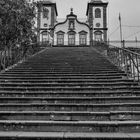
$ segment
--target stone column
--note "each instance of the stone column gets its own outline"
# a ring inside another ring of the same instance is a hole
[[[40,22],[41,18],[41,5],[40,4],[36,7],[38,8],[37,17],[37,41],[40,42],[40,26],[41,22],[40,24],[41,20]]]
[[[89,5],[89,17],[88,21],[89,19],[90,32],[90,45],[93,46],[93,6],[91,5]]]
[[[105,5],[103,8],[103,28],[105,29],[104,32],[104,41],[107,42],[107,10]]]

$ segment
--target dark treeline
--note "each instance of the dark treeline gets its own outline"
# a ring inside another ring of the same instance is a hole
[[[34,6],[27,3],[26,0],[0,0],[0,49],[15,47],[18,43],[19,46],[23,46],[27,44],[32,41],[32,40],[35,36],[35,35],[32,29],[33,25],[33,20],[35,16],[35,8]],[[24,45],[21,45],[22,44]]]

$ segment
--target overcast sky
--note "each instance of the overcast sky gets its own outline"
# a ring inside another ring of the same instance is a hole
[[[108,37],[112,40],[116,40],[120,39],[119,34],[119,29],[115,32],[114,32],[117,27],[119,26],[119,21],[118,19],[119,15],[119,11],[121,13],[122,21],[122,25],[135,26],[139,26],[139,27],[123,27],[123,35],[124,39],[129,40],[134,40],[136,36],[139,41],[140,39],[140,4],[140,0],[108,0],[109,3],[108,8],[108,28],[109,26]],[[72,8],[74,9],[74,13],[79,17],[77,18],[86,18],[86,16],[87,4],[89,0],[55,0],[56,4],[57,4],[58,14],[59,15],[58,18],[65,18],[67,14],[71,13],[70,12],[70,8]],[[135,33],[138,32],[137,34]]]

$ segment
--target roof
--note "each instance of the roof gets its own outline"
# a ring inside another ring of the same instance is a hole
[[[59,25],[64,24],[72,17],[73,17],[73,20],[74,18],[77,22],[77,23],[85,25],[90,29],[89,25],[83,22],[80,22],[77,18],[77,14],[76,16],[73,12],[73,9],[71,7],[71,11],[70,14],[69,14],[66,16],[66,20],[64,22],[60,22],[55,25],[54,28]]]
[[[48,1],[41,0],[43,1],[37,1],[37,5],[41,5],[39,4],[46,5],[51,5],[52,7],[52,4],[55,8],[56,15],[58,16],[57,7],[56,3],[55,3],[50,0],[46,0]]]
[[[101,0],[91,0],[91,2],[89,2],[87,6],[87,10],[86,15],[88,16],[89,7],[90,5],[95,6],[107,6],[108,4],[108,2],[104,2]]]

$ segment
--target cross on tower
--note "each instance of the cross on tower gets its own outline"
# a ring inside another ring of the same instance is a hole
[[[73,14],[73,8],[71,8],[71,14]]]

